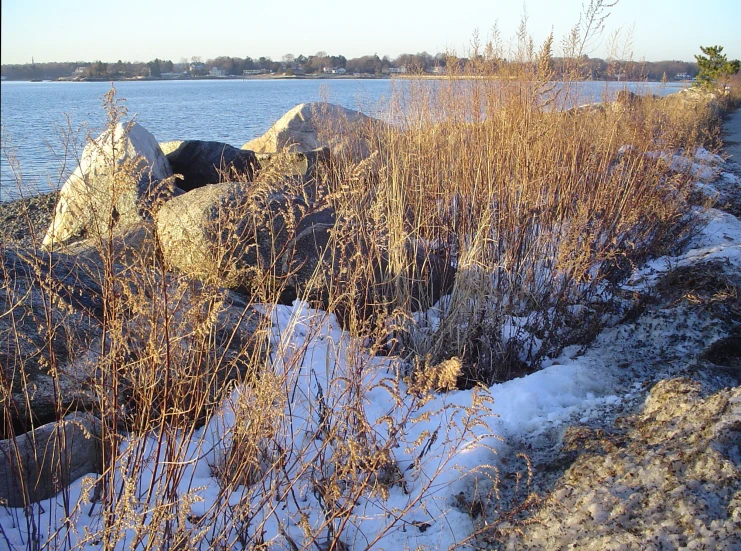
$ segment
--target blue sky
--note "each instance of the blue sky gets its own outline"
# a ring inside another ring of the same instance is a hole
[[[278,61],[285,53],[311,55],[321,51],[350,58],[376,53],[380,56],[426,51],[431,54],[450,49],[464,56],[475,28],[484,38],[496,22],[504,40],[514,36],[525,6],[531,35],[537,44],[553,29],[557,47],[579,18],[583,0],[530,0],[526,2],[499,0],[418,1],[374,0],[367,2],[310,0],[256,1],[236,0],[205,1],[187,0],[125,0],[121,2],[96,0],[2,0],[1,46],[0,53],[2,64],[56,61],[148,61],[156,57],[175,61],[199,55],[204,60],[221,55],[244,57],[268,56]],[[593,57],[607,57],[606,36],[619,28],[623,37],[631,37],[633,59],[654,61],[668,59],[692,60],[700,45],[723,45],[729,58],[741,58],[741,0],[621,0],[610,11],[604,40],[588,54]]]

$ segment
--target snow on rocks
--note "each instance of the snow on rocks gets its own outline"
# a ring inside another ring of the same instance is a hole
[[[718,178],[713,181],[706,184],[699,182],[694,185],[698,192],[710,199],[717,208],[724,210],[736,216],[741,216],[741,165],[731,162],[727,162],[723,167]]]
[[[646,290],[656,283],[659,277],[674,268],[691,265],[700,262],[721,261],[741,271],[741,221],[731,214],[717,209],[698,210],[695,214],[702,218],[700,230],[692,237],[682,253],[675,256],[666,256],[650,261],[643,267],[635,271],[623,287],[632,291],[639,291]]]
[[[645,155],[651,158],[657,158],[664,162],[671,171],[681,173],[689,173],[692,177],[704,182],[708,182],[714,179],[717,175],[717,169],[704,163],[695,162],[690,158],[683,155],[656,151],[658,152],[649,152]],[[696,160],[702,160],[703,157]]]

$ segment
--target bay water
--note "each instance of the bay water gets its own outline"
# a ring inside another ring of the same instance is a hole
[[[237,147],[262,134],[287,111],[299,103],[314,101],[328,101],[384,119],[393,90],[410,82],[406,80],[372,79],[231,79],[222,80],[124,81],[113,83],[118,97],[124,99],[129,119],[133,118],[151,132],[159,142],[175,140],[206,140],[224,142]],[[0,160],[0,202],[58,189],[76,165],[87,136],[98,136],[104,127],[106,119],[101,100],[113,85],[108,82],[4,82],[0,86],[0,120],[2,127],[2,154]],[[615,94],[620,89],[665,95],[679,91],[684,84],[582,82],[579,103],[590,103]]]

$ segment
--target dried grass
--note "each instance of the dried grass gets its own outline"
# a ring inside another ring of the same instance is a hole
[[[152,255],[126,253],[126,262],[113,237],[111,213],[102,213],[96,248],[103,305],[100,337],[90,347],[91,379],[87,381],[103,425],[104,469],[91,491],[99,522],[96,532],[74,536],[67,521],[83,504],[70,503],[57,528],[42,535],[31,507],[18,519],[28,527],[30,549],[96,546],[111,550],[122,544],[143,549],[264,548],[263,531],[277,497],[287,500],[307,479],[322,506],[323,522],[292,519],[305,530],[302,542],[282,530],[281,545],[292,548],[346,549],[343,533],[361,496],[380,500],[405,480],[390,452],[397,439],[408,433],[416,414],[434,392],[493,383],[537,368],[543,357],[598,329],[605,295],[617,267],[658,253],[686,230],[690,176],[669,174],[660,161],[644,154],[658,149],[687,150],[713,139],[717,123],[707,105],[653,98],[615,109],[565,110],[575,99],[575,84],[552,84],[552,37],[536,52],[522,24],[515,60],[506,64],[497,42],[482,47],[479,65],[460,73],[452,63],[449,79],[408,82],[398,88],[386,110],[394,124],[353,130],[374,155],[358,163],[348,156],[318,170],[309,183],[293,178],[290,189],[308,205],[331,204],[338,220],[320,267],[307,281],[300,298],[322,304],[369,346],[351,365],[328,365],[330,388],[319,388],[309,400],[320,420],[318,432],[298,451],[290,448],[295,429],[306,421],[291,416],[290,370],[299,368],[307,350],[286,352],[287,343],[270,343],[270,304],[279,301],[291,274],[279,273],[285,250],[275,246],[272,258],[246,279],[249,293],[236,315],[255,318],[248,339],[238,333],[239,324],[225,324],[226,293],[211,281],[203,283],[164,271],[166,262],[155,247]],[[198,495],[184,478],[187,441],[198,440],[196,430],[223,404],[230,404],[235,420],[225,435],[221,457],[212,467],[222,492],[212,508],[196,518],[189,512]],[[377,383],[397,397],[400,411],[384,420],[386,439],[364,413],[363,398],[369,390],[362,376],[373,353],[387,352],[390,342],[411,368]],[[433,291],[425,284],[424,272],[453,263],[457,271],[453,288],[431,315]],[[50,323],[44,325],[48,370],[53,375],[65,368],[52,347],[58,332],[66,330],[49,301],[43,308]],[[592,30],[601,27],[603,2],[591,3],[582,31],[575,31],[568,45],[575,52],[590,42]],[[278,158],[254,183],[256,193],[269,194],[292,161]],[[460,503],[478,519],[495,509],[498,479],[489,495]],[[471,426],[485,422],[486,406],[483,396],[463,414]],[[290,239],[307,211],[277,213]],[[134,161],[114,169],[113,182],[140,176]],[[125,114],[111,95],[107,104],[112,125]],[[515,513],[500,511],[481,525],[484,532]],[[403,521],[404,510],[390,515],[381,535]],[[230,259],[234,251],[225,240],[215,263]],[[414,444],[422,456],[435,435],[426,435]],[[529,507],[538,500],[528,495],[517,507]],[[1,338],[14,343],[12,323]],[[277,357],[294,363],[277,371]],[[15,414],[4,400],[5,419]],[[3,286],[6,293],[12,274],[6,272]],[[15,363],[23,378],[24,357]],[[154,449],[155,464],[143,465]],[[0,381],[7,396],[12,382]],[[238,223],[228,218],[224,231]],[[238,341],[236,350],[223,345]]]

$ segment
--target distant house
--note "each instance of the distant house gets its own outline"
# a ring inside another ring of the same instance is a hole
[[[429,71],[430,73],[435,74],[445,74],[446,70],[446,67],[440,66],[433,66]]]
[[[88,71],[88,67],[84,67],[80,66],[82,67],[77,67],[74,72],[75,75],[83,75],[87,73]]]
[[[677,73],[675,79],[679,81],[683,81],[692,80],[692,77],[687,73]]]
[[[202,63],[191,63],[190,68],[190,70],[191,74],[196,75],[205,74],[206,68],[205,70],[205,65]]]
[[[326,74],[346,74],[346,70],[344,68],[338,67],[322,67],[322,72]]]
[[[385,68],[381,71],[385,74],[403,74],[407,73],[407,70],[406,66],[401,66],[403,67],[395,68],[393,67]]]
[[[209,73],[210,76],[218,77],[222,77],[226,75],[226,73],[223,69],[216,67],[212,67],[212,68]]]
[[[250,70],[243,70],[243,74],[244,76],[257,75],[266,73],[267,72],[263,69],[254,69]]]

